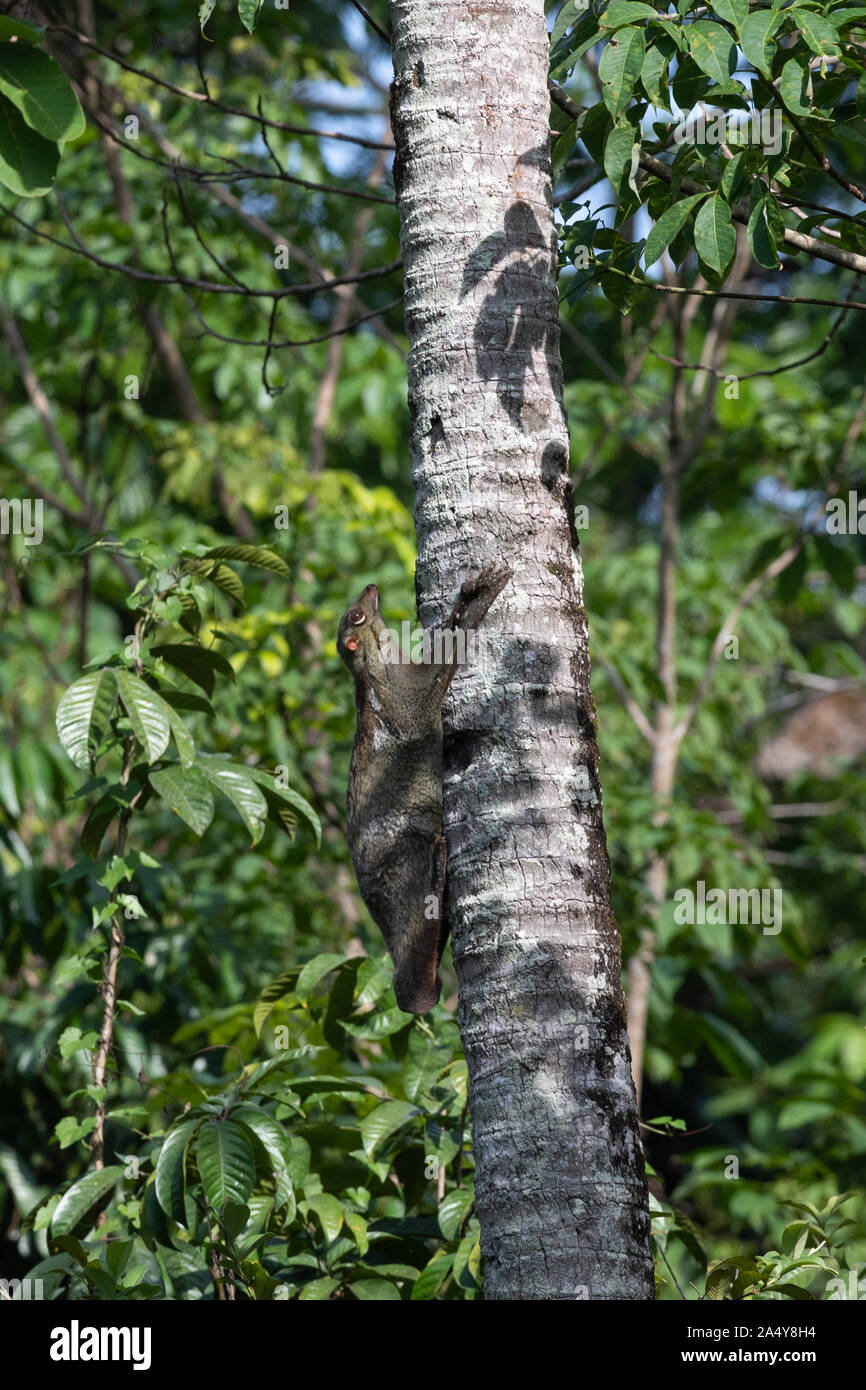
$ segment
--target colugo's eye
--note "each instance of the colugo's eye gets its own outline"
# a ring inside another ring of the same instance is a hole
[[[348,617],[351,624],[355,626],[359,626],[365,622],[365,613],[359,608],[354,608],[349,612]]]

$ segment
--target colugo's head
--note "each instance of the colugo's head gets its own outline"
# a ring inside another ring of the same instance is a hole
[[[346,610],[340,621],[337,640],[338,653],[354,675],[383,664],[383,643],[387,643],[390,636],[380,613],[379,594],[376,585],[370,584],[362,592],[354,603]]]

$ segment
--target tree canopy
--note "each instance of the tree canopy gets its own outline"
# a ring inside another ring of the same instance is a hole
[[[0,325],[8,348],[0,361],[0,654],[3,736],[0,746],[0,1192],[3,1277],[40,1277],[51,1297],[143,1298],[471,1299],[483,1296],[465,1071],[451,985],[427,1019],[397,1010],[387,962],[351,879],[342,811],[353,724],[352,690],[334,646],[338,616],[366,582],[378,583],[389,623],[413,622],[413,536],[399,234],[393,187],[386,7],[329,0],[233,4],[111,0],[70,18],[0,19]],[[864,974],[864,553],[866,174],[866,6],[860,3],[567,3],[550,7],[553,161],[560,242],[562,349],[578,532],[586,579],[614,908],[628,961],[650,942],[643,1105],[660,1298],[855,1298],[866,1254]],[[780,893],[781,924],[685,919],[677,895],[698,885]],[[665,709],[676,735],[676,774],[662,813],[650,779]],[[106,958],[115,953],[116,1021],[111,1039],[102,1032]],[[667,572],[678,592],[661,661],[659,599]],[[664,861],[664,901],[653,904],[647,872]]]

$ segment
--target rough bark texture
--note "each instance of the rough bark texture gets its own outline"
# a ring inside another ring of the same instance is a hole
[[[483,623],[485,657],[457,675],[446,706],[445,815],[449,854],[448,900],[460,990],[460,1020],[469,1068],[477,1196],[488,1299],[645,1299],[653,1296],[646,1192],[620,980],[620,944],[611,913],[581,571],[571,519],[567,429],[563,410],[548,132],[547,43],[542,0],[392,0],[395,168],[405,270],[419,609],[422,623],[441,622],[460,581],[488,561],[506,560],[515,575]]]

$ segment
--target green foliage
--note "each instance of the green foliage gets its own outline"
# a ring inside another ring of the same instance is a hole
[[[866,64],[863,36],[866,23],[862,6],[830,5],[819,12],[805,4],[749,10],[746,0],[724,0],[712,6],[680,5],[676,17],[663,2],[653,5],[614,0],[586,8],[563,4],[551,36],[551,74],[558,83],[567,83],[586,49],[598,46],[599,101],[588,101],[575,122],[557,111],[556,172],[583,151],[608,175],[615,194],[622,194],[613,159],[599,157],[598,145],[606,139],[606,151],[627,119],[634,139],[630,196],[618,196],[612,236],[594,229],[582,240],[567,235],[562,252],[572,301],[596,282],[623,313],[631,308],[636,295],[623,293],[622,277],[628,277],[634,289],[651,284],[636,263],[642,249],[647,271],[666,249],[677,267],[693,252],[711,285],[719,285],[731,268],[735,246],[734,219],[746,225],[749,244],[758,264],[774,271],[782,254],[797,254],[785,240],[785,229],[809,234],[819,223],[819,237],[861,254],[866,252],[866,212],[845,198],[834,209],[825,205],[856,173],[866,141],[862,94]],[[820,216],[808,219],[799,206],[813,207],[815,181],[830,165],[838,176],[822,199]],[[646,240],[635,240],[632,219],[642,206],[653,224]],[[591,247],[594,273],[588,277],[573,255],[578,244]],[[701,108],[700,125],[685,123],[695,105]],[[696,218],[690,216],[698,198],[702,199]],[[738,66],[738,52],[748,66]]]
[[[113,1299],[213,1297],[216,1286],[228,1284],[241,1299],[474,1299],[481,1290],[478,1224],[472,1215],[472,1166],[466,1109],[466,1074],[455,1023],[441,1006],[423,1021],[402,1015],[399,1030],[375,1026],[396,1013],[387,963],[359,955],[341,960],[325,953],[266,988],[258,1004],[196,1020],[197,1037],[219,1037],[228,1069],[226,1075],[177,1067],[132,1106],[139,1139],[125,1161],[79,1177],[59,1196],[40,1198],[30,1212],[27,1228],[42,1233],[47,1256],[30,1271],[56,1297]]]
[[[203,621],[200,581],[205,576],[236,599],[243,587],[235,571],[221,561],[232,558],[281,575],[290,573],[279,555],[263,547],[232,545],[207,548],[167,569],[146,553],[139,556],[146,571],[127,603],[139,617],[122,655],[110,655],[98,668],[71,685],[58,703],[56,722],[59,739],[76,766],[89,769],[90,777],[74,794],[81,797],[107,786],[113,754],[121,756],[120,778],[93,804],[82,832],[82,847],[96,860],[104,837],[115,821],[128,825],[135,806],[143,808],[154,790],[199,837],[208,829],[214,814],[212,787],[222,792],[240,816],[254,845],[262,838],[268,818],[280,829],[292,831],[283,810],[286,803],[302,815],[321,839],[319,818],[307,800],[293,789],[279,787],[264,769],[229,762],[222,757],[196,750],[196,743],[174,702],[179,695],[183,709],[192,683],[212,697],[217,678],[236,679],[232,664],[217,648],[204,646],[195,633],[182,642],[153,641],[159,630],[195,611],[197,634]],[[177,759],[164,756],[173,740]],[[216,578],[209,562],[220,561]],[[267,798],[258,783],[270,789]]]
[[[400,1013],[351,876],[341,818],[353,724],[352,690],[333,646],[337,617],[365,582],[377,581],[390,623],[411,616],[414,560],[401,309],[346,335],[321,472],[307,470],[314,411],[330,341],[275,352],[268,369],[282,396],[263,391],[261,355],[242,341],[266,336],[267,314],[248,299],[216,294],[194,305],[221,338],[208,337],[182,290],[110,272],[7,219],[0,261],[4,309],[14,316],[93,515],[86,516],[8,351],[0,356],[2,496],[53,495],[41,546],[4,535],[0,571],[0,953],[0,1166],[4,1275],[40,1271],[48,1297],[212,1299],[224,1280],[243,1298],[473,1299],[481,1282],[465,1083],[446,961],[446,1003],[422,1023]],[[764,107],[769,73],[787,111],[838,169],[863,182],[862,36],[849,5],[751,9],[741,0],[678,9],[619,0],[592,8],[567,0],[553,25],[554,74],[587,109],[573,124],[554,106],[558,188],[594,173],[610,180],[615,207],[563,202],[564,367],[585,569],[615,910],[629,961],[647,924],[646,865],[663,849],[673,885],[757,883],[784,891],[785,927],[777,938],[742,925],[688,928],[663,909],[650,1005],[645,1114],[673,1117],[644,1131],[660,1194],[654,1221],[660,1297],[782,1299],[855,1297],[866,1255],[862,1189],[866,998],[863,970],[865,784],[862,757],[828,778],[809,770],[770,786],[754,759],[798,692],[864,677],[862,535],[829,536],[808,520],[839,469],[840,495],[863,484],[862,442],[845,454],[866,371],[860,325],[817,306],[740,303],[724,368],[697,453],[681,481],[677,664],[681,708],[698,686],[713,639],[750,577],[804,535],[802,554],[741,618],[739,658],[721,661],[683,747],[669,824],[654,824],[648,753],[604,672],[604,657],[649,715],[660,693],[653,630],[657,599],[658,471],[667,454],[673,357],[699,361],[716,302],[702,302],[681,344],[670,318],[654,323],[660,257],[719,284],[736,210],[748,221],[760,291],[839,300],[837,271],[780,251],[780,221],[863,252],[863,213],[817,165],[787,114],[782,152],[670,143],[672,105],[708,99],[727,113],[742,110],[747,81]],[[272,173],[255,123],[182,98],[106,60],[88,58],[118,91],[113,116],[141,115],[141,141],[119,144],[132,220],[119,218],[102,144],[92,126],[63,154],[63,201],[84,243],[111,264],[167,271],[161,212],[184,273],[212,277],[215,267],[181,214],[157,136],[210,177],[184,186],[190,216],[219,263],[258,286],[310,278],[295,252],[338,274],[356,243],[357,202],[271,180],[230,183],[235,209],[213,194],[232,159]],[[289,13],[261,6],[252,41],[234,3],[201,6],[202,52],[214,92],[236,107],[311,128],[310,95],[342,82],[379,101],[332,0],[294,0]],[[99,6],[99,44],[189,90],[198,89],[196,7],[166,8],[155,58],[151,12]],[[364,188],[376,153],[271,130],[276,159],[311,182]],[[102,1087],[91,1076],[103,1012],[98,990],[113,922],[123,930],[113,1046]],[[26,140],[30,185],[50,188],[59,145],[2,89],[2,108]],[[154,302],[182,356],[203,418],[188,419],[144,325]],[[332,301],[318,294],[281,302],[281,332],[305,342],[329,331]],[[399,257],[395,209],[377,203],[362,243],[361,271]],[[236,206],[292,237],[292,270],[274,271],[273,246]],[[35,226],[73,246],[53,198],[25,209]],[[41,34],[3,16],[0,34],[43,56]],[[105,1103],[105,1169],[89,1170],[96,1108]],[[604,62],[603,97],[579,57],[594,47]],[[777,804],[825,805],[824,814],[781,821]],[[398,290],[365,284],[364,310],[381,309]],[[822,18],[841,38],[840,59],[822,59]],[[260,546],[235,529],[226,500],[244,508]],[[756,378],[822,346],[821,356],[794,371]],[[749,67],[723,81],[731,45]],[[664,162],[671,182],[635,162],[643,154]],[[704,401],[703,376],[690,374],[689,397]],[[362,128],[380,139],[382,114]]]
[[[83,135],[85,128],[84,116],[67,76],[53,59],[41,49],[34,46],[42,37],[42,30],[23,22],[4,20],[0,38],[0,183],[20,197],[38,197],[50,191],[64,144]]]

